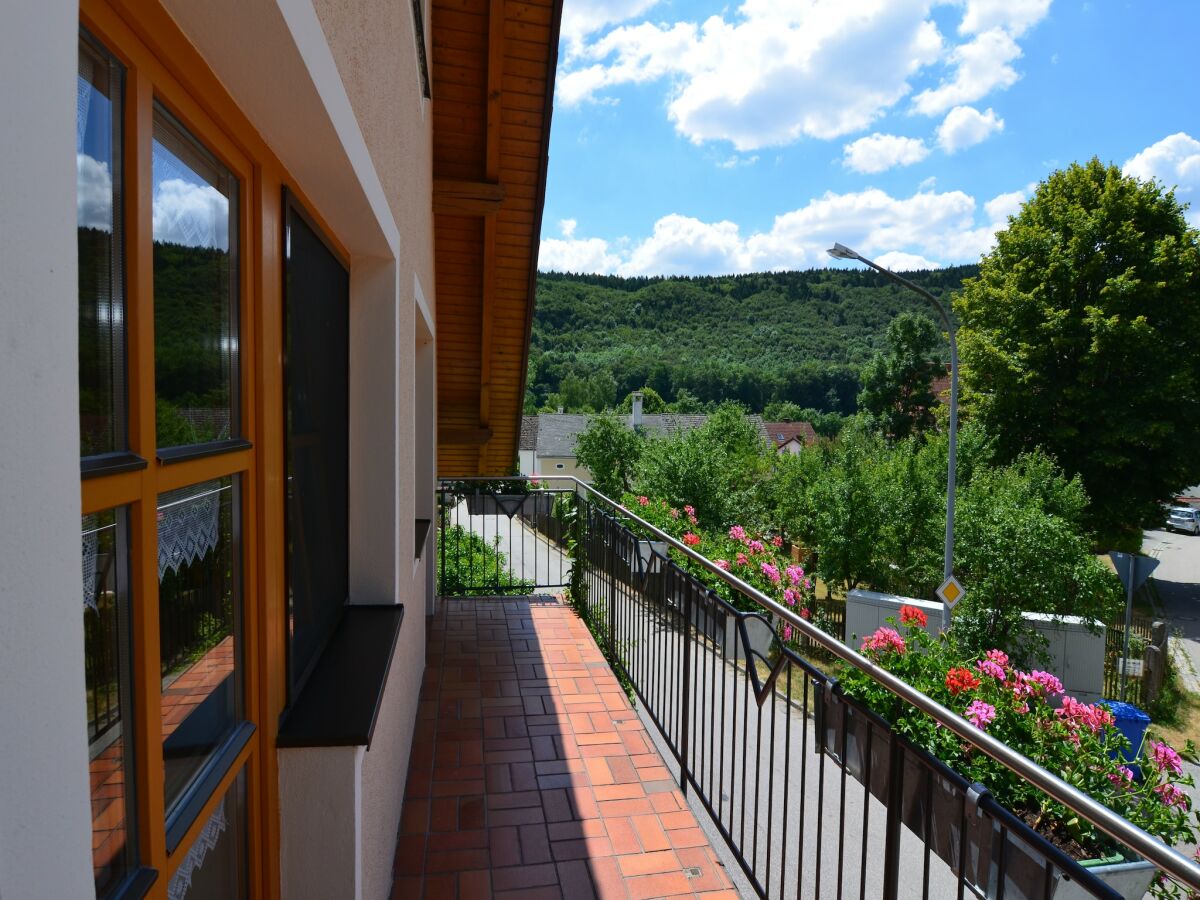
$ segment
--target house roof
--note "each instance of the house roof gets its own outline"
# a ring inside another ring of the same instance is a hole
[[[778,449],[793,440],[798,440],[806,447],[816,442],[817,436],[811,424],[807,422],[771,422],[764,424],[768,437]]]
[[[518,450],[536,450],[538,433],[539,433],[539,416],[535,415],[524,415],[522,419]]]
[[[519,447],[547,163],[562,1],[430,0],[430,67],[432,101],[432,221],[435,262],[438,425],[437,471],[440,476],[509,475]]]
[[[539,457],[574,457],[577,438],[586,428],[592,416],[580,414],[542,414],[537,417],[536,451]],[[709,419],[706,415],[647,414],[642,417],[642,427],[645,432],[659,437],[693,430],[703,425]],[[767,433],[760,416],[752,415],[747,417],[765,440]],[[623,423],[628,424],[629,416],[625,415],[620,418]]]

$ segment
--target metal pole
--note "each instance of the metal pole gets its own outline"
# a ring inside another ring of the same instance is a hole
[[[872,268],[891,280],[913,291],[930,301],[937,310],[948,333],[950,348],[951,378],[951,390],[949,416],[946,522],[944,545],[944,579],[948,580],[953,573],[954,522],[955,510],[958,400],[958,359],[956,333],[955,327],[942,303],[927,290],[895,273],[852,251],[848,251],[853,258]],[[948,630],[951,623],[951,605],[943,601],[943,614],[942,631]]]
[[[1130,562],[1130,573],[1127,588],[1127,602],[1124,627],[1121,686],[1121,701],[1126,703],[1127,685],[1129,674],[1129,654],[1133,596],[1134,591],[1133,584],[1136,571],[1136,558]]]

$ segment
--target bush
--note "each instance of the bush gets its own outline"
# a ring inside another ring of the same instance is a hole
[[[499,539],[498,535],[490,545],[478,535],[465,529],[459,524],[437,532],[437,591],[440,596],[472,596],[482,592],[519,595],[532,592],[536,586],[531,582],[514,578],[508,568],[508,560],[498,549]]]

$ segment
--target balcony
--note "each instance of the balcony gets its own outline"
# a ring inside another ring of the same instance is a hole
[[[1129,897],[1124,879],[1150,876],[1138,853],[1102,877],[1083,867],[994,800],[983,786],[969,783],[840,691],[829,660],[858,667],[976,747],[1193,888],[1196,874],[1191,863],[941,707],[609,500],[570,479],[561,489],[527,492],[523,483],[443,483],[440,489],[438,573],[443,600],[429,628],[426,672],[396,862],[397,896],[648,897],[676,896],[847,897]],[[736,590],[732,604],[680,563],[701,563]],[[778,640],[775,629],[785,621],[801,631],[803,654]]]

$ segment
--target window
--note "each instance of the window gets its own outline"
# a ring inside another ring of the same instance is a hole
[[[80,39],[76,126],[79,313],[80,439],[82,457],[100,456],[126,450],[125,315],[122,209],[121,124],[124,73],[120,64],[85,34]]]
[[[82,593],[85,642],[85,675],[93,837],[93,870],[98,897],[120,884],[136,866],[135,810],[129,648],[130,636],[126,510],[120,509],[82,516]]]
[[[155,106],[152,156],[156,422],[156,442],[159,449],[237,438],[238,328],[237,184],[232,175],[160,105]]]
[[[246,572],[251,549],[257,462],[240,411],[254,407],[242,367],[257,357],[240,344],[251,320],[240,303],[252,275],[241,250],[249,219],[242,200],[254,169],[240,149],[143,46],[118,45],[127,69],[106,46],[113,33],[134,40],[106,6],[85,3],[96,36],[80,31],[76,134],[79,289],[82,594],[85,637],[86,702],[93,808],[93,860],[97,897],[142,893],[154,879],[174,898],[240,897],[249,895],[249,792],[253,790],[256,706],[247,672],[254,659],[246,605],[256,582]],[[149,149],[144,163],[124,151],[126,143]]]
[[[287,571],[289,632],[289,689],[293,698],[336,627],[348,596],[348,445],[349,273],[293,199],[285,196],[285,347],[287,491]]]

